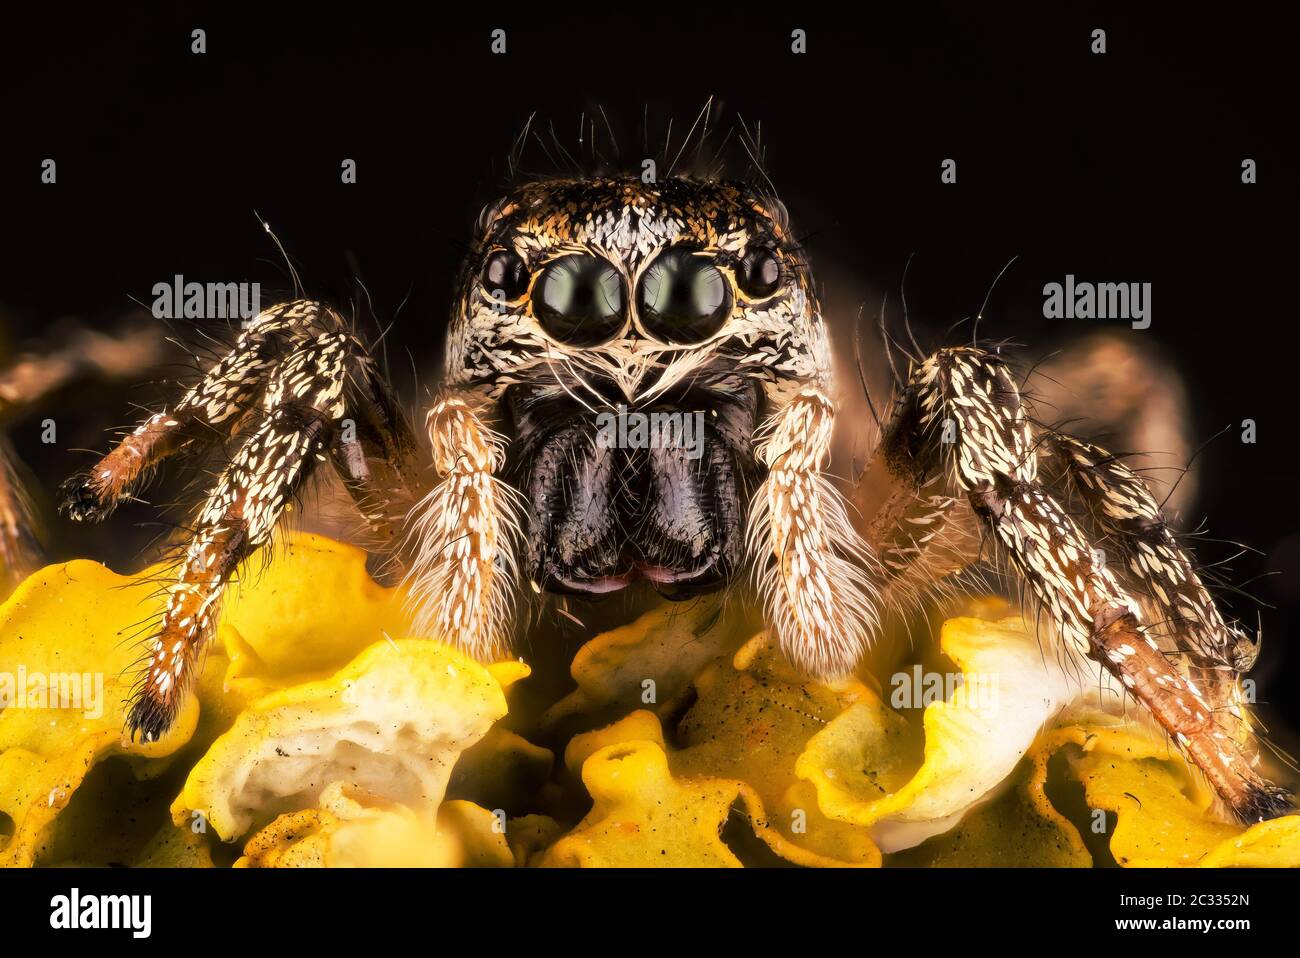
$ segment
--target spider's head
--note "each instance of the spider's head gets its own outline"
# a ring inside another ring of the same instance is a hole
[[[464,273],[449,336],[446,378],[453,386],[474,388],[500,407],[497,421],[512,436],[510,478],[529,501],[525,572],[544,589],[588,593],[614,591],[640,578],[673,596],[713,589],[729,579],[743,552],[747,489],[757,469],[750,444],[765,402],[811,381],[822,367],[820,324],[810,273],[779,202],[741,183],[680,179],[647,184],[636,178],[532,182],[485,208]]]

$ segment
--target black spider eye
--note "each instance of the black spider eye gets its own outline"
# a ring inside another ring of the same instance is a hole
[[[482,284],[485,291],[496,300],[503,301],[514,301],[519,299],[527,292],[529,275],[523,260],[513,250],[499,249],[490,254],[483,266],[482,275]]]
[[[650,265],[641,278],[638,287],[638,309],[643,324],[648,331],[665,340],[680,343],[691,343],[703,341],[718,331],[726,320],[730,306],[730,289],[724,277],[708,258],[688,249],[672,248],[660,254]]]
[[[772,250],[765,248],[751,249],[735,268],[738,287],[750,298],[763,298],[769,296],[776,291],[780,284],[781,276],[780,264]]]
[[[623,283],[620,274],[608,261],[592,255],[574,254],[556,260],[548,265],[539,280],[533,298],[534,313],[545,331],[556,340],[578,346],[596,345],[610,339],[622,325],[624,309]]]

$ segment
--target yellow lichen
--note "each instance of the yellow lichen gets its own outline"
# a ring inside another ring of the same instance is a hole
[[[582,779],[595,804],[590,813],[568,834],[553,843],[542,864],[553,866],[616,867],[739,867],[740,862],[719,836],[740,789],[737,782],[711,779],[677,781],[669,771],[667,757],[659,746],[649,741],[634,741],[601,747],[583,762]]]
[[[1248,827],[1225,821],[1213,811],[1214,801],[1200,779],[1161,737],[1133,728],[1076,727],[1059,730],[1050,737],[1048,747],[1076,746],[1083,753],[1072,760],[1073,772],[1082,781],[1090,807],[1115,813],[1117,819],[1109,843],[1115,861],[1129,867],[1215,866],[1294,867],[1300,864],[1300,816],[1292,815]]]
[[[461,850],[455,838],[439,830],[434,815],[404,806],[385,804],[358,788],[334,782],[318,796],[320,806],[284,813],[250,838],[244,847],[244,855],[235,862],[235,867],[260,868],[379,867],[443,867],[461,864]]]
[[[913,777],[900,787],[886,789],[880,772],[899,751],[891,741],[901,734],[888,716],[866,704],[843,714],[812,738],[797,765],[798,775],[814,785],[821,808],[830,818],[868,827],[884,851],[904,850],[953,827],[1012,773],[1045,723],[1072,697],[1073,687],[1055,663],[1044,657],[1037,639],[1018,616],[994,622],[968,617],[947,620],[941,632],[941,649],[961,668],[963,681],[948,698],[929,704],[924,711],[924,761]]]
[[[662,607],[583,645],[571,664],[576,690],[558,700],[521,685],[518,715],[507,707],[531,669],[518,660],[482,666],[436,640],[408,638],[400,590],[381,587],[366,573],[364,552],[312,535],[292,535],[241,568],[194,689],[172,731],[149,746],[122,738],[123,706],[149,625],[160,609],[166,569],[124,577],[84,560],[52,566],[29,578],[0,608],[0,691],[25,679],[0,714],[0,863],[209,867],[232,862],[242,867],[441,866],[730,866],[786,862],[803,865],[1084,866],[1093,860],[1080,832],[1104,826],[1111,854],[1121,865],[1300,865],[1300,816],[1244,827],[1223,820],[1199,779],[1159,735],[1116,714],[1123,697],[1068,673],[1043,653],[1033,630],[1001,603],[978,604],[942,628],[941,649],[961,670],[962,682],[910,721],[862,680],[819,683],[795,675],[765,635],[743,641],[708,601]],[[74,675],[102,679],[100,706],[50,707],[48,689]],[[1082,786],[1055,792],[1064,775]],[[1048,796],[1075,795],[1059,810]]]
[[[380,587],[367,573],[365,551],[312,534],[282,536],[273,546],[246,562],[222,609],[219,627],[230,660],[224,683],[249,698],[286,686],[328,676],[355,657],[361,650],[386,637],[401,638],[410,631],[400,589]]]
[[[141,775],[158,774],[158,760],[177,752],[195,732],[199,709],[195,701],[188,702],[170,732],[155,743],[131,742],[124,735],[123,700],[133,682],[139,651],[132,641],[144,621],[157,611],[160,600],[149,576],[121,577],[96,563],[80,560],[45,568],[24,581],[0,609],[0,675],[5,676],[4,707],[0,712],[0,812],[13,821],[13,832],[0,850],[0,865],[25,866],[43,860],[55,837],[50,829],[93,767],[112,756],[125,756],[142,761],[136,768]]]
[[[875,694],[859,681],[850,680],[830,686],[799,677],[764,634],[745,644],[730,660],[715,661],[696,678],[697,700],[678,725],[676,739],[682,747],[670,754],[674,774],[735,779],[743,783],[752,827],[777,855],[797,864],[879,866],[880,853],[866,830],[828,818],[817,805],[815,791],[796,779],[796,763],[810,738],[850,707],[878,702]]]
[[[553,727],[578,715],[610,720],[633,709],[647,707],[661,715],[669,715],[690,687],[699,670],[713,659],[734,650],[737,638],[720,624],[716,601],[705,600],[688,604],[666,603],[622,627],[600,634],[581,647],[575,655],[570,670],[577,689],[551,707],[543,717],[543,725]]]
[[[448,646],[430,639],[376,642],[330,678],[291,686],[268,694],[249,705],[195,766],[172,810],[179,825],[199,810],[219,836],[228,841],[244,834],[252,824],[281,812],[312,807],[326,787],[337,782],[359,786],[397,803],[434,812],[441,801],[451,770],[460,753],[483,737],[494,722],[506,713],[505,697],[499,683],[483,666]]]

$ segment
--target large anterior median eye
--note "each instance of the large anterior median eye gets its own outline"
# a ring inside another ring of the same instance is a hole
[[[724,277],[708,258],[688,249],[673,248],[660,254],[641,277],[638,287],[638,308],[642,323],[649,332],[665,340],[680,343],[700,342],[717,332],[726,320],[730,306],[730,289]]]
[[[573,345],[595,345],[610,339],[623,324],[624,300],[622,280],[619,274],[607,261],[594,256],[575,254],[555,260],[546,267],[535,288],[533,298],[534,313],[545,331],[555,339]]]

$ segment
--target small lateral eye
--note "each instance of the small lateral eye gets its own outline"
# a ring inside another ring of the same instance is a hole
[[[781,271],[779,262],[774,252],[768,248],[760,247],[749,251],[735,267],[735,273],[738,286],[749,298],[763,298],[771,295],[780,287]]]
[[[524,296],[528,289],[529,275],[523,260],[513,250],[497,249],[490,254],[484,264],[482,271],[482,284],[486,293],[495,299],[503,301],[515,301]]]

